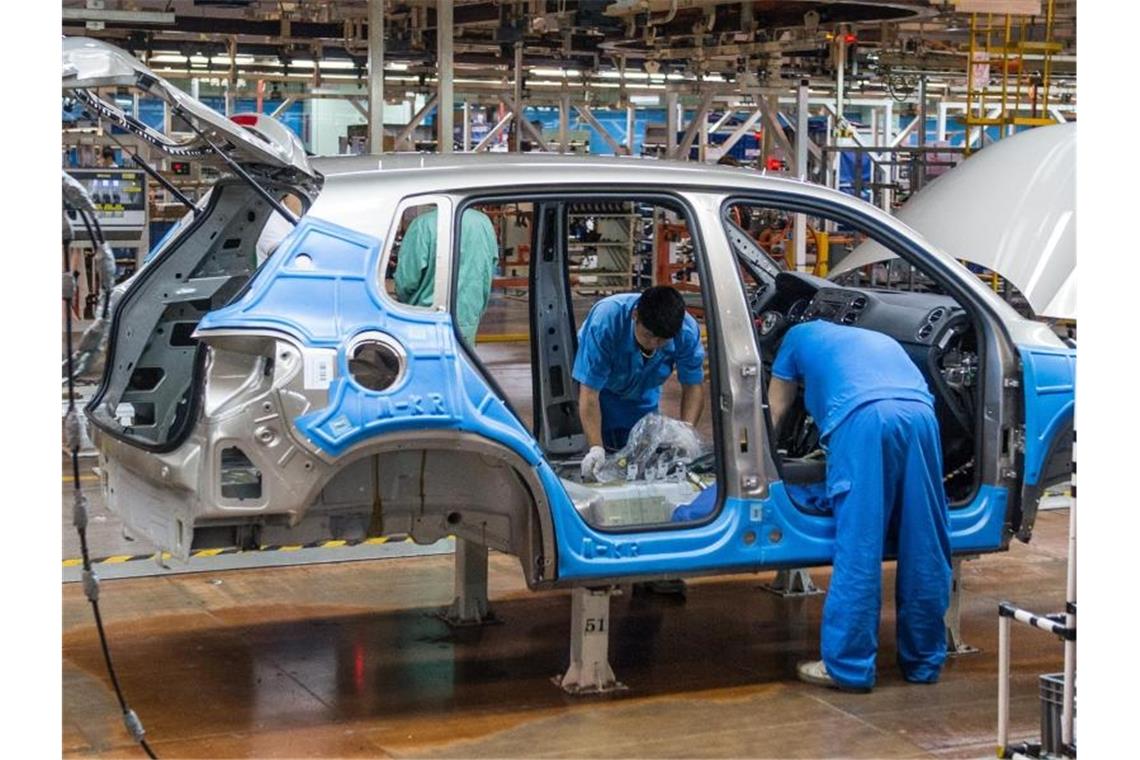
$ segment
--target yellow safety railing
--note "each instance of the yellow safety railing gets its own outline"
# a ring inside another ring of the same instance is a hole
[[[1029,40],[1031,25],[1027,17],[986,13],[972,13],[970,19],[970,34],[968,46],[966,112],[963,120],[967,129],[965,152],[968,157],[972,149],[969,129],[998,126],[1003,134],[1011,126],[1040,126],[1056,123],[1049,113],[1053,56],[1062,50],[1062,45],[1054,39],[1054,0],[1045,0],[1045,22],[1042,40]],[[1026,53],[1042,55],[1041,80],[1027,76],[1025,57]],[[1000,81],[992,85],[993,74],[978,77],[978,69],[984,64],[987,72],[1000,71]]]

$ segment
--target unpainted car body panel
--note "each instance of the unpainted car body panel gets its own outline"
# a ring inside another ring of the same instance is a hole
[[[929,184],[905,203],[896,216],[951,256],[994,270],[1018,287],[1038,316],[1068,319],[1076,317],[1076,217],[1075,208],[1077,127],[1075,123],[1035,128],[996,142]],[[859,267],[893,258],[892,252],[871,239],[861,244],[832,271],[832,278]]]

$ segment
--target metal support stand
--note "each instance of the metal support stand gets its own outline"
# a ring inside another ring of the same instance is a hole
[[[461,538],[456,538],[455,557],[455,598],[449,607],[440,610],[439,617],[453,627],[476,626],[500,622],[490,608],[487,593],[488,565],[488,550],[486,546],[474,543]]]
[[[947,636],[947,656],[954,656],[977,653],[979,649],[965,643],[962,638],[960,627],[961,576],[961,567],[964,557],[955,557],[952,561],[952,580],[950,602],[944,619]]]
[[[809,570],[805,568],[779,570],[774,580],[769,584],[761,584],[761,589],[785,598],[812,596],[824,594],[823,590],[818,588],[811,579]]]
[[[619,592],[613,587],[596,588],[574,588],[572,593],[570,664],[564,676],[555,676],[552,680],[565,691],[573,695],[595,694],[628,689],[625,685],[617,681],[608,660],[608,647],[610,631],[610,599]]]

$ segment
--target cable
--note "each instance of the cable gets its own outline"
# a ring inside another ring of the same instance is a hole
[[[103,656],[122,714],[124,725],[133,739],[137,741],[150,758],[157,757],[145,739],[145,730],[136,713],[128,706],[115,671],[104,628],[98,602],[99,592],[99,580],[92,568],[86,534],[88,515],[87,499],[81,490],[79,456],[81,433],[81,421],[75,402],[73,342],[72,337],[72,301],[76,288],[76,281],[69,271],[67,244],[63,245],[63,300],[65,307],[65,328],[67,355],[68,410],[65,419],[65,430],[69,444],[73,485],[73,522],[79,535],[83,569],[83,583],[85,595],[91,604]],[[88,233],[93,233],[85,212],[77,210],[88,227]]]

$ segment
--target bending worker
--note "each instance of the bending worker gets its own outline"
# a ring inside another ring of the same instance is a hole
[[[499,259],[499,246],[492,222],[483,212],[470,208],[463,213],[461,225],[455,317],[460,333],[467,344],[473,347],[479,323],[489,301],[491,284]],[[395,294],[400,302],[415,306],[432,306],[436,265],[438,211],[434,208],[412,219],[400,243],[395,274]]]
[[[604,462],[606,449],[617,450],[626,444],[631,429],[644,415],[657,411],[663,384],[675,369],[682,388],[679,419],[695,426],[700,417],[703,401],[703,368],[704,352],[696,320],[686,312],[683,298],[677,290],[667,286],[654,286],[641,293],[618,294],[599,300],[591,309],[579,332],[579,345],[571,376],[579,383],[579,414],[590,450],[580,465],[583,480],[594,479]]]
[[[908,682],[936,683],[947,652],[943,618],[949,603],[951,572],[948,506],[942,482],[942,452],[932,396],[921,373],[898,342],[878,332],[814,320],[788,329],[773,365],[768,397],[776,431],[797,397],[797,383],[804,383],[804,406],[816,421],[828,451],[826,490],[835,518],[833,574],[824,605],[821,634],[821,661],[800,663],[798,677],[810,683],[862,691],[874,686],[881,596],[881,566],[885,550],[897,549],[896,591],[898,664]]]

